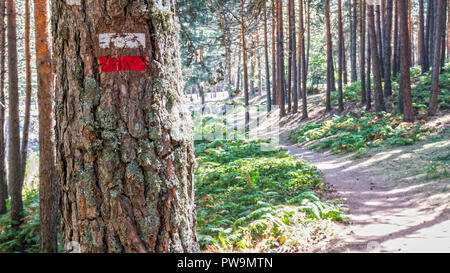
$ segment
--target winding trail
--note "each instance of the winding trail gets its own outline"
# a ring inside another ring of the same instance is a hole
[[[387,183],[385,177],[372,175],[359,171],[352,160],[330,155],[319,154],[290,144],[285,137],[281,136],[281,147],[290,151],[292,155],[306,160],[310,162],[323,172],[325,181],[330,188],[329,199],[340,198],[344,199],[348,209],[347,215],[351,219],[347,223],[337,225],[337,238],[328,248],[326,252],[450,252],[450,210],[447,205],[433,206],[419,202],[414,197],[414,191],[393,186],[394,183]]]

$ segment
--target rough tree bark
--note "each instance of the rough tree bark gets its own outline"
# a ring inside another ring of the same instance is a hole
[[[400,48],[401,46],[400,55],[400,70],[401,76],[400,87],[400,92],[402,92],[403,109],[404,117],[405,122],[414,122],[414,112],[412,106],[410,75],[410,47],[408,14],[408,0],[399,0],[397,2],[399,6],[398,8],[399,14]]]
[[[52,25],[55,73],[57,165],[59,171],[60,203],[64,243],[79,242],[81,252],[195,252],[199,250],[195,231],[196,221],[194,199],[194,157],[190,113],[183,107],[178,36],[178,27],[173,0],[151,1],[112,0],[108,1],[91,1],[89,5],[68,6],[64,1],[52,1]],[[99,38],[111,35],[116,35],[109,40]],[[129,33],[139,34],[138,39]],[[113,56],[105,60],[104,56]]]
[[[9,97],[9,119],[8,123],[9,127],[8,134],[8,158],[9,168],[8,181],[10,189],[11,201],[11,218],[13,222],[13,226],[19,224],[21,220],[23,212],[22,190],[22,186],[20,178],[21,169],[20,152],[19,106],[18,83],[17,53],[16,34],[16,15],[15,0],[7,0],[7,19],[8,63],[8,75]]]

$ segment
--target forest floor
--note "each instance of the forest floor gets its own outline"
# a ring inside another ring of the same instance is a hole
[[[450,181],[447,171],[443,174],[430,172],[432,162],[438,158],[447,156],[450,149],[450,113],[447,111],[427,121],[428,125],[443,128],[439,132],[429,135],[425,139],[408,146],[387,146],[367,149],[362,155],[355,157],[355,152],[344,154],[334,155],[326,151],[312,152],[311,147],[317,142],[313,141],[300,145],[292,143],[288,138],[288,134],[297,127],[313,122],[319,122],[333,117],[337,112],[324,114],[323,95],[312,95],[309,99],[309,118],[301,121],[301,114],[289,115],[281,120],[279,130],[279,145],[290,151],[291,155],[307,160],[314,165],[323,173],[325,182],[328,186],[328,192],[324,198],[332,200],[339,199],[344,203],[349,220],[331,227],[333,231],[333,238],[327,238],[319,244],[308,247],[309,252],[450,252]],[[348,102],[344,114],[355,113],[363,110],[356,102]],[[265,97],[261,96],[252,98],[250,105],[264,105]],[[210,102],[222,101],[211,96]]]
[[[440,156],[445,156],[450,149],[450,136],[448,128],[438,136],[433,136],[409,146],[397,146],[372,148],[359,159],[354,159],[354,153],[336,155],[314,152],[308,149],[312,143],[300,146],[291,143],[288,139],[287,134],[300,125],[327,118],[323,113],[323,108],[316,104],[310,113],[310,119],[300,122],[300,116],[291,116],[283,120],[280,132],[280,143],[282,147],[289,150],[293,156],[300,157],[314,164],[323,174],[329,189],[327,199],[342,199],[346,205],[349,221],[337,225],[335,240],[331,241],[327,247],[318,250],[328,252],[450,252],[450,185],[448,174],[435,177],[426,173],[431,161]],[[436,118],[430,122],[449,127],[450,115],[447,113]],[[321,99],[316,95],[316,101]]]

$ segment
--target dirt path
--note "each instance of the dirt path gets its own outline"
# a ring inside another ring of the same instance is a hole
[[[426,195],[420,195],[417,185],[401,186],[395,185],[390,177],[380,174],[361,171],[354,161],[347,158],[320,154],[292,145],[282,135],[281,140],[281,146],[290,151],[292,155],[309,161],[315,165],[323,172],[325,181],[330,187],[330,198],[343,198],[348,207],[348,214],[350,221],[337,227],[337,240],[327,249],[331,252],[450,252],[450,212],[448,200],[448,191],[427,201]]]

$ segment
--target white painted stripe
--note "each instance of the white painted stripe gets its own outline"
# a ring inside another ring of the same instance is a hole
[[[69,5],[81,5],[81,0],[66,0],[66,3]]]
[[[99,44],[100,48],[109,48],[112,42],[114,47],[119,48],[136,48],[141,47],[146,48],[146,42],[145,44],[146,39],[144,33],[100,33],[99,36]]]

